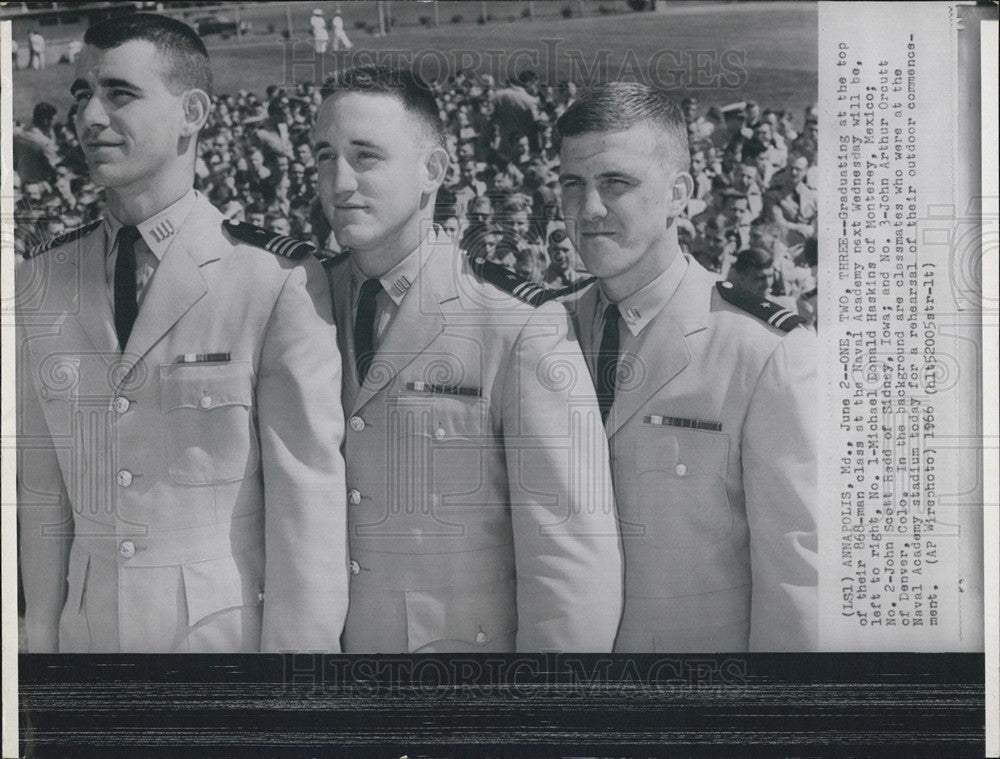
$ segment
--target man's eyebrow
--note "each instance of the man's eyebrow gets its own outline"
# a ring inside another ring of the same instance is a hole
[[[124,79],[112,77],[113,78],[104,78],[99,80],[100,86],[106,89],[126,88],[138,92],[142,92],[142,88],[132,82]],[[86,80],[82,78],[77,78],[70,87],[70,93],[75,96],[79,91],[87,91],[91,89],[90,83]]]
[[[351,146],[364,147],[368,147],[383,150],[384,148],[377,143],[362,139],[355,139],[350,142]],[[327,141],[318,141],[313,146],[313,150],[316,151],[333,146]]]
[[[608,170],[597,175],[596,179],[611,178],[624,178],[634,180],[635,176],[627,172],[618,170]],[[568,179],[581,179],[581,177],[572,173],[567,172],[558,174],[560,181]]]
[[[135,84],[127,80],[119,78],[103,78],[99,80],[100,85],[105,88],[125,88],[141,92],[142,88]]]
[[[618,170],[610,170],[598,174],[598,178],[616,178],[635,179],[634,175],[626,171]]]

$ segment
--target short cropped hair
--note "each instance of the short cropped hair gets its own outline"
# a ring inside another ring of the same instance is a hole
[[[322,85],[321,94],[324,100],[334,95],[346,92],[388,95],[398,100],[407,111],[417,116],[426,129],[429,136],[436,145],[445,146],[445,129],[440,116],[439,106],[430,86],[416,73],[409,70],[374,64],[354,67],[328,77]]]
[[[760,248],[748,248],[740,252],[737,256],[735,261],[732,265],[732,269],[738,272],[747,272],[753,270],[762,271],[770,268],[774,263],[773,255],[769,252]]]
[[[520,194],[516,194],[506,199],[502,207],[502,214],[506,215],[510,215],[523,212],[530,212],[531,208],[529,199],[525,196]]]
[[[523,87],[528,87],[539,81],[539,76],[533,69],[525,69],[518,74],[515,81]]]
[[[196,32],[189,25],[170,17],[148,13],[137,13],[106,20],[88,28],[84,36],[84,43],[102,50],[112,49],[132,40],[144,40],[151,43],[168,60],[167,87],[175,94],[192,88],[201,89],[211,97],[213,93],[213,80],[208,54],[204,44]]]
[[[57,109],[48,102],[41,101],[34,107],[32,119],[33,124],[40,126],[50,126],[57,113]]]
[[[650,122],[664,132],[668,146],[670,163],[676,169],[687,170],[690,165],[687,124],[682,112],[665,93],[641,83],[631,82],[612,82],[590,89],[573,102],[558,120],[556,126],[559,133],[563,138],[576,136],[592,132],[616,132],[625,131],[642,122]]]

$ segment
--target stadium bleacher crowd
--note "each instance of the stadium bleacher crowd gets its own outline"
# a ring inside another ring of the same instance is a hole
[[[767,109],[749,100],[703,111],[692,97],[680,102],[688,124],[694,192],[678,228],[682,247],[704,267],[774,300],[814,322],[817,273],[817,114],[811,106],[803,114]],[[435,220],[467,253],[496,261],[532,280],[555,288],[571,284],[586,276],[561,219],[556,120],[577,95],[573,82],[547,84],[529,69],[504,86],[468,70],[434,85],[447,131],[452,163],[437,202]],[[227,216],[313,242],[335,252],[338,246],[316,205],[317,173],[310,144],[311,128],[321,101],[320,87],[303,82],[290,90],[275,85],[260,94],[243,91],[218,96],[208,127],[203,131],[195,185]],[[102,192],[90,182],[73,126],[73,111],[60,115],[49,103],[37,103],[31,124],[14,124],[17,249],[25,249],[98,217],[103,211]]]

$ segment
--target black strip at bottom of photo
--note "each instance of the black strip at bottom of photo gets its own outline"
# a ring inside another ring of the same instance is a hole
[[[984,755],[984,657],[980,654],[833,654],[651,655],[454,655],[442,656],[238,655],[20,655],[20,756],[377,757],[590,757],[901,756],[980,757]]]

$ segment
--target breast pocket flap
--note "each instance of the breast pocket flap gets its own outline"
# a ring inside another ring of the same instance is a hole
[[[236,362],[196,364],[168,364],[160,366],[160,393],[161,413],[181,408],[194,408],[209,411],[215,408],[231,405],[252,406],[252,383],[250,361],[237,361]]]
[[[652,471],[658,471],[670,473],[677,477],[687,477],[704,476],[725,478],[728,464],[729,437],[727,433],[644,424],[636,439],[637,474]]]
[[[398,438],[416,437],[425,439],[434,444],[447,445],[456,441],[477,441],[486,433],[488,404],[483,399],[476,397],[469,398],[440,395],[411,393],[399,396],[390,408],[390,424]]]
[[[459,589],[447,589],[405,592],[409,650],[414,651],[436,641],[453,640],[482,645],[496,638],[517,631],[517,621],[515,594],[515,581],[511,579],[492,584]]]
[[[221,611],[258,602],[253,594],[261,583],[245,582],[234,557],[225,556],[209,560],[183,565],[182,570],[188,614],[188,623],[191,628],[207,617]]]

